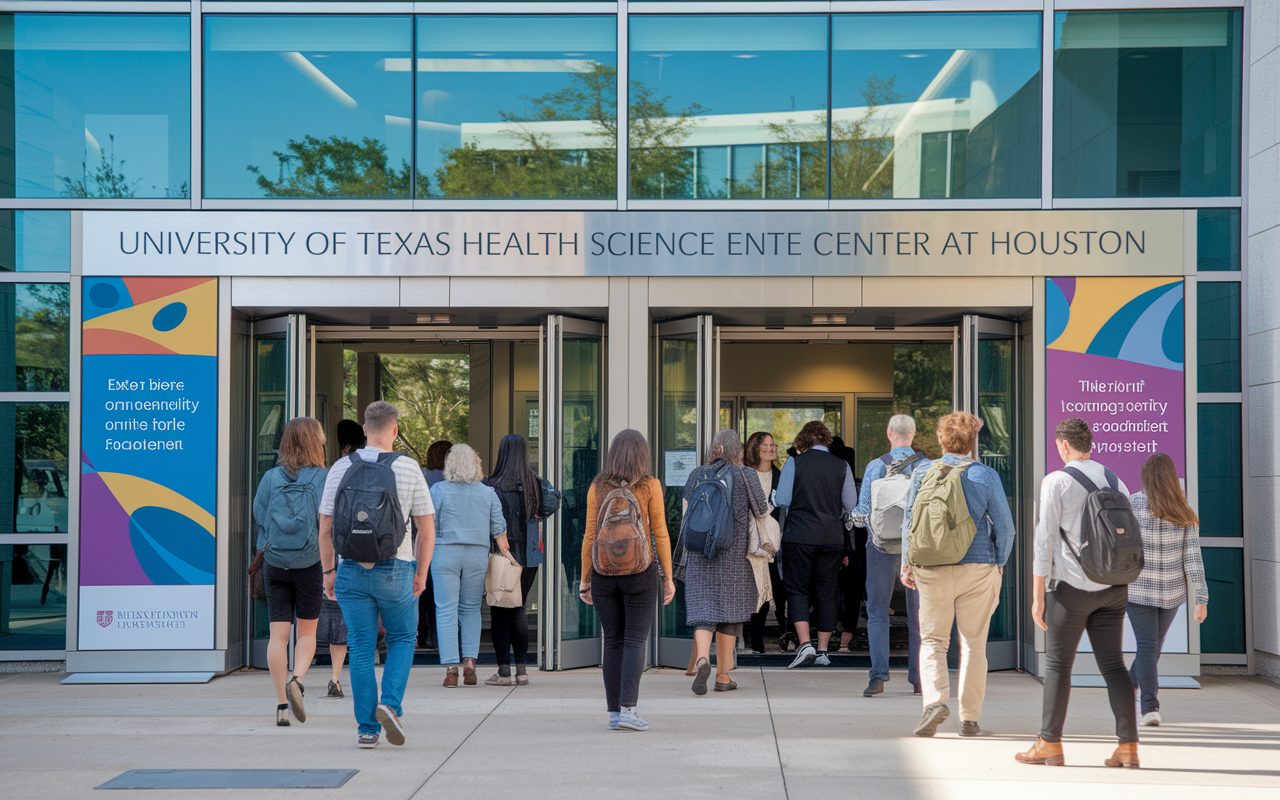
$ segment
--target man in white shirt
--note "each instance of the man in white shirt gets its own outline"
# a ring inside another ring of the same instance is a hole
[[[1092,433],[1087,421],[1074,417],[1060,422],[1055,431],[1056,448],[1065,468],[1047,475],[1042,483],[1035,539],[1032,619],[1046,634],[1046,647],[1041,734],[1032,749],[1014,756],[1021,763],[1061,766],[1064,762],[1061,740],[1070,695],[1072,667],[1082,634],[1087,630],[1096,661],[1106,683],[1120,745],[1112,757],[1105,761],[1107,766],[1138,767],[1136,711],[1132,681],[1124,662],[1122,646],[1123,627],[1128,598],[1128,585],[1108,585],[1089,580],[1075,554],[1080,552],[1083,514],[1089,491],[1065,469],[1075,469],[1100,489],[1112,484],[1127,496],[1130,491],[1109,469],[1091,459]]]
[[[359,562],[346,558],[337,566],[334,542],[334,515],[338,491],[354,457],[375,463],[381,454],[390,453],[398,433],[398,411],[391,403],[376,401],[368,406],[363,417],[367,446],[336,462],[329,471],[319,509],[319,537],[325,596],[338,601],[347,625],[350,660],[350,679],[360,748],[368,749],[377,746],[380,728],[392,745],[404,744],[401,704],[413,658],[417,629],[417,598],[425,589],[435,538],[433,503],[419,464],[400,454],[391,463],[405,531],[394,558],[375,562]],[[386,632],[387,649],[380,698],[374,663],[379,617]],[[410,519],[419,531],[416,544],[410,532]]]

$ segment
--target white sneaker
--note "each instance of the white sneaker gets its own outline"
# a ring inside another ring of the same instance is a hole
[[[792,663],[788,665],[788,669],[811,666],[817,658],[817,651],[811,643],[805,642],[798,650],[795,658]]]
[[[1161,716],[1159,711],[1154,711],[1142,715],[1138,723],[1142,726],[1150,726],[1154,727],[1160,725],[1162,721]]]
[[[822,652],[817,654],[814,664],[816,666],[820,666],[824,667],[831,666],[831,661],[827,652]]]

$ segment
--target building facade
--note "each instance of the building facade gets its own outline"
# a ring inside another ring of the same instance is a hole
[[[1207,663],[1280,674],[1275,530],[1268,245],[1278,220],[1274,58],[1280,39],[1280,2],[897,0],[768,3],[0,2],[0,137],[0,282],[9,344],[0,377],[0,534],[0,660],[65,660],[69,671],[219,672],[264,662],[265,615],[243,577],[255,540],[251,497],[290,417],[316,416],[336,457],[335,424],[379,398],[402,407],[402,449],[420,459],[434,438],[470,442],[490,465],[504,434],[526,436],[536,468],[565,491],[564,509],[546,525],[534,611],[539,664],[551,670],[599,663],[594,613],[575,599],[586,489],[613,434],[630,427],[646,432],[674,526],[685,476],[719,427],[770,431],[785,445],[804,420],[821,417],[856,450],[856,470],[881,453],[887,415],[914,413],[925,449],[937,448],[929,423],[956,407],[984,419],[977,456],[999,470],[1020,531],[988,647],[993,669],[1037,669],[1044,642],[1029,620],[1030,544],[1039,479],[1053,467],[1052,426],[1067,415],[1093,422],[1099,453],[1137,491],[1140,462],[1156,450],[1173,454],[1198,513],[1211,594],[1209,623],[1176,625],[1164,657],[1167,671],[1193,677]],[[656,663],[684,665],[690,641],[680,601],[659,613],[650,655]]]

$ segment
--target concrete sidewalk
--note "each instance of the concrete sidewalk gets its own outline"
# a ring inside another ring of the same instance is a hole
[[[639,711],[653,726],[646,733],[608,732],[599,670],[532,674],[530,687],[441,687],[442,668],[415,668],[405,705],[406,746],[357,750],[350,701],[324,698],[327,668],[311,671],[307,723],[279,729],[274,724],[274,694],[265,672],[240,672],[197,686],[61,686],[59,674],[0,676],[0,797],[108,798],[135,793],[96,791],[92,788],[130,769],[351,768],[360,772],[339,790],[237,791],[240,797],[507,798],[842,798],[1082,798],[1134,797],[1145,787],[1157,788],[1160,798],[1280,798],[1280,688],[1257,679],[1205,677],[1203,690],[1167,690],[1162,696],[1166,725],[1142,730],[1141,771],[1103,768],[1115,742],[1105,692],[1100,689],[1075,689],[1069,719],[1065,769],[1017,765],[1011,756],[1034,740],[1039,720],[1041,685],[1026,674],[991,674],[981,738],[959,739],[956,712],[932,741],[910,735],[922,708],[900,672],[874,700],[861,697],[866,673],[828,670],[737,670],[738,692],[695,697],[681,672],[654,669],[644,675]],[[222,794],[211,790],[176,792],[153,790],[136,793],[149,800]]]

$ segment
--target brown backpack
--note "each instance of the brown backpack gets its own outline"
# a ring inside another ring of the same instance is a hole
[[[640,504],[635,495],[625,483],[606,494],[599,508],[596,534],[592,549],[592,561],[595,571],[602,575],[615,576],[639,574],[649,568],[652,562],[652,551]]]

